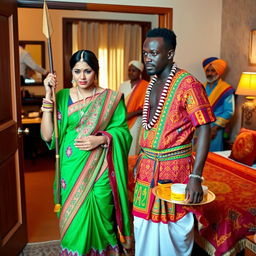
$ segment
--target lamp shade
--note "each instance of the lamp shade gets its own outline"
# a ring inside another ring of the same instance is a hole
[[[252,96],[256,96],[256,72],[243,72],[240,78],[240,80],[237,89],[235,93],[239,95]]]

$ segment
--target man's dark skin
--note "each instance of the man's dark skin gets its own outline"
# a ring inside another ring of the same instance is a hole
[[[156,74],[158,78],[152,89],[150,96],[150,116],[149,120],[151,120],[156,110],[159,100],[162,91],[166,81],[171,71],[173,64],[174,49],[167,45],[162,37],[149,37],[144,41],[143,48],[143,57],[145,65],[146,70],[149,75],[154,75]],[[210,124],[206,124],[200,126],[196,128],[198,131],[198,145],[194,164],[192,173],[197,175],[202,176],[203,167],[207,156],[210,143]],[[188,203],[198,203],[202,201],[203,197],[203,192],[200,179],[191,177],[187,185],[186,190],[186,199]],[[176,73],[179,69],[177,67]]]

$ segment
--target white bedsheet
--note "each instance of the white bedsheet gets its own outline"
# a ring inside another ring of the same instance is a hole
[[[227,150],[225,151],[217,151],[212,153],[214,153],[222,156],[226,158],[227,158],[232,161],[236,162],[238,162],[234,160],[230,158],[229,157],[231,153],[231,150]],[[249,166],[245,164],[239,162],[239,163],[243,165],[251,168],[256,170],[256,163],[255,163],[251,166]]]

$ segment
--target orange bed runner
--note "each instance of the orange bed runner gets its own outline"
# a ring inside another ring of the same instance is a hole
[[[230,251],[239,244],[240,248],[244,247],[242,241],[246,235],[255,234],[256,230],[256,170],[253,169],[235,162],[213,153],[209,153],[203,174],[205,179],[204,184],[208,186],[209,190],[215,193],[216,197],[215,201],[209,204],[192,208],[192,210],[196,215],[200,225],[198,225],[199,229],[199,233],[215,250],[210,254],[218,256]]]

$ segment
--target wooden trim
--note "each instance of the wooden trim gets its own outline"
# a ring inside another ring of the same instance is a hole
[[[122,5],[102,4],[97,4],[89,3],[87,4],[86,5],[86,10],[89,11],[97,11],[114,12],[129,13],[146,14],[150,14],[159,15],[158,21],[159,27],[165,27],[169,29],[172,29],[173,24],[172,23],[173,9],[171,8],[152,7],[144,6],[134,6]]]
[[[127,12],[131,13],[150,14],[165,14],[169,11],[173,9],[171,8],[152,7],[146,6],[139,6],[123,5],[103,4],[88,3],[87,5],[86,3],[86,10],[91,11],[96,11],[115,12],[120,12],[127,13]]]
[[[77,21],[92,21],[103,22],[125,23],[129,23],[133,24],[135,23],[141,25],[142,31],[142,46],[143,48],[143,43],[146,37],[146,34],[149,29],[151,29],[151,23],[149,22],[138,22],[130,21],[104,20],[85,19],[75,18],[63,18],[63,49],[63,71],[64,69],[63,76],[63,87],[66,88],[70,88],[71,84],[70,82],[72,79],[72,75],[70,71],[69,61],[72,55],[72,23]],[[144,69],[143,73],[142,74],[142,78],[149,81],[151,77],[149,77]],[[143,55],[142,58],[143,60]]]
[[[142,6],[119,5],[107,4],[82,3],[60,2],[47,2],[48,8],[51,9],[58,9],[73,10],[96,11],[111,12],[115,12],[145,14],[150,14],[159,15],[158,22],[159,20],[159,27],[164,27],[172,29],[173,9],[171,8],[154,7]],[[42,8],[44,3],[38,3],[38,1],[32,0],[18,0],[18,7],[35,8]]]
[[[63,18],[63,88],[70,88],[71,85],[72,75],[70,71],[69,61],[71,57],[72,53],[72,20]]]
[[[173,22],[172,24],[173,16],[173,9],[171,8],[154,7],[144,6],[117,5],[109,4],[82,3],[61,2],[47,2],[48,8],[51,9],[79,10],[90,11],[113,12],[126,13],[149,14],[158,15],[158,21],[159,27],[164,27],[172,30]],[[65,22],[63,18],[63,57],[64,79],[64,88],[70,87],[70,83],[71,77],[69,66],[69,59],[72,54],[72,44],[71,40],[65,40],[70,37],[70,32],[72,36],[72,26],[68,20],[68,18]],[[44,3],[39,3],[35,0],[18,0],[18,7],[37,8],[42,8]],[[144,28],[142,34],[142,41],[144,41],[146,34],[148,29]],[[150,79],[144,70],[142,77],[147,80]]]
[[[42,46],[41,47],[41,67],[45,68],[45,41],[31,40],[27,41],[29,40],[20,40],[19,43],[20,46],[21,44],[24,45],[24,44],[27,45],[27,44],[29,45],[33,44]]]
[[[67,22],[77,23],[77,25],[80,21],[91,22],[103,23],[107,23],[130,24],[135,24],[148,27],[151,27],[151,22],[136,21],[126,20],[116,20],[104,19],[100,19],[82,18],[63,18],[63,20],[65,20]]]
[[[47,1],[48,10],[49,9],[53,9],[72,10],[81,10],[85,11],[86,10],[86,6],[84,3],[80,3],[62,2],[51,2]],[[18,7],[27,8],[43,8],[43,1],[38,2],[38,0],[17,0],[18,6]]]

